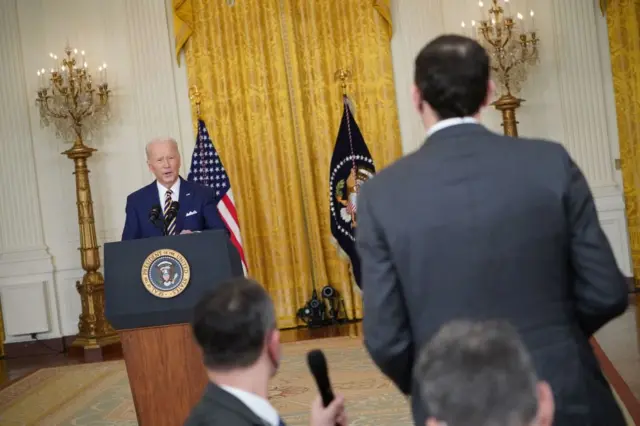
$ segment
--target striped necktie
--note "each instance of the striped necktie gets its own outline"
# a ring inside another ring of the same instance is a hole
[[[172,192],[169,188],[165,194],[164,207],[163,214],[166,219],[170,207],[172,202]],[[175,231],[176,219],[177,218],[173,217],[170,223],[166,224],[167,228],[167,235],[174,235]]]

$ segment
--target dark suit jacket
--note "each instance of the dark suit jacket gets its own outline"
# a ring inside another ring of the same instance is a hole
[[[178,215],[176,219],[176,234],[179,234],[182,230],[199,231],[211,229],[226,229],[219,215],[215,201],[214,191],[210,188],[180,178],[179,202],[180,206]],[[156,181],[150,184],[131,194],[127,197],[125,226],[122,235],[122,240],[128,240],[162,236],[162,229],[149,222],[149,213],[154,205],[159,205],[163,208],[160,201]]]
[[[192,411],[184,426],[268,426],[266,422],[253,413],[246,405],[234,396],[213,383],[209,383],[202,398]]]
[[[455,319],[507,319],[518,329],[533,357],[539,376],[551,383],[557,403],[556,426],[624,426],[624,421],[587,339],[608,321],[624,312],[628,304],[627,286],[597,217],[593,198],[584,176],[560,144],[536,140],[516,139],[494,134],[478,124],[461,124],[435,132],[420,150],[399,160],[363,185],[359,198],[356,243],[361,260],[364,306],[364,332],[366,346],[376,364],[406,394],[413,394],[413,410],[416,424],[424,424],[425,413],[420,405],[412,369],[420,348],[446,323]]]

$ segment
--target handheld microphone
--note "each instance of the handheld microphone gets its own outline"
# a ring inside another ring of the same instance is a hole
[[[328,369],[326,359],[322,351],[320,350],[312,350],[307,355],[307,362],[312,375],[313,375],[322,398],[323,404],[326,408],[335,398],[330,382],[328,374]]]
[[[159,218],[161,214],[161,210],[160,205],[154,205],[151,210],[149,214],[149,221],[154,224],[156,223]]]

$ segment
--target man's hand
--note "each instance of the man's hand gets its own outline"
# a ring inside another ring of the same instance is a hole
[[[190,234],[194,232],[190,230],[183,230],[179,233],[182,235],[183,234]]]
[[[344,398],[338,394],[329,406],[325,407],[323,405],[321,397],[318,395],[312,404],[311,409],[311,417],[310,426],[347,426],[347,418],[344,405]]]

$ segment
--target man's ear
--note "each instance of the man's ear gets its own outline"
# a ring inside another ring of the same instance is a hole
[[[276,329],[268,335],[266,345],[268,354],[276,370],[280,366],[281,354],[280,335],[279,330]]]
[[[537,384],[537,389],[538,409],[535,426],[552,426],[553,423],[555,407],[553,393],[550,385],[546,382],[542,381]]]
[[[416,111],[420,114],[422,114],[424,106],[423,103],[422,96],[418,87],[413,83],[411,91],[413,104]]]

